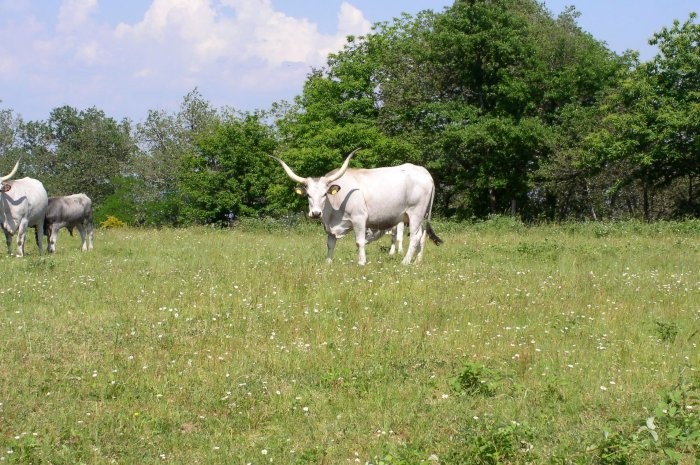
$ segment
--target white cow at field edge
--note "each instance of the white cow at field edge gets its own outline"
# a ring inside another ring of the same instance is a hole
[[[367,242],[366,230],[388,230],[408,218],[410,234],[409,247],[402,263],[409,264],[416,253],[415,264],[422,260],[427,236],[437,244],[443,243],[431,228],[430,219],[435,190],[432,176],[425,168],[411,164],[371,169],[348,169],[349,162],[357,150],[348,155],[341,167],[319,178],[298,176],[282,159],[273,156],[283,167],[289,178],[303,185],[295,189],[298,194],[308,196],[310,218],[321,219],[327,234],[327,261],[331,263],[337,239],[354,230],[359,257],[357,262],[363,266],[366,262],[365,246]]]
[[[54,253],[56,249],[56,244],[58,233],[61,228],[66,227],[72,236],[74,226],[80,233],[82,244],[81,251],[93,250],[94,231],[92,201],[86,194],[81,193],[67,196],[55,197],[48,198],[48,206],[45,217],[44,227],[44,231],[48,238],[48,253]]]
[[[0,177],[0,219],[2,223],[2,228],[6,238],[8,254],[12,253],[11,240],[13,235],[17,233],[17,256],[21,258],[24,254],[24,247],[26,234],[28,227],[34,227],[40,255],[43,254],[43,231],[44,219],[48,203],[48,196],[42,183],[35,179],[26,177],[12,181],[8,181],[16,172],[19,164],[19,160],[8,175]]]

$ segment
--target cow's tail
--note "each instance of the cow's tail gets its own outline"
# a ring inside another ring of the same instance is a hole
[[[435,190],[434,184],[431,193],[431,200],[428,209],[426,213],[426,231],[430,239],[438,246],[444,242],[435,232],[432,228],[431,223],[430,223],[433,204],[434,200]]]
[[[429,238],[437,245],[441,245],[444,241],[438,236],[437,235],[432,228],[430,222],[426,222],[426,231],[428,235]]]

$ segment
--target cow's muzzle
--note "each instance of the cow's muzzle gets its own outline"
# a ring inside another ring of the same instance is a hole
[[[318,219],[321,218],[322,214],[322,212],[320,211],[310,211],[309,213],[309,217],[314,219]]]

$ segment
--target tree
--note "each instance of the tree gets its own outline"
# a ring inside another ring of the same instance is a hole
[[[145,121],[137,125],[136,138],[139,149],[135,158],[136,180],[140,183],[139,196],[133,199],[139,223],[160,225],[165,224],[175,225],[179,223],[182,203],[180,180],[181,174],[185,167],[185,159],[196,152],[195,139],[211,131],[221,120],[218,114],[195,88],[184,97],[178,112],[174,114],[153,110],[149,111]]]
[[[307,81],[297,109],[282,128],[291,149],[286,154],[301,172],[319,173],[338,165],[338,155],[358,146],[368,147],[355,160],[365,168],[409,161],[427,166],[438,184],[436,208],[444,214],[469,217],[531,208],[535,185],[556,148],[561,121],[557,115],[568,105],[589,106],[595,104],[598,93],[614,82],[619,65],[609,50],[576,27],[572,9],[556,20],[535,0],[458,0],[440,15],[426,10],[415,17],[405,15],[391,23],[379,23],[368,37],[351,38],[343,51],[329,57],[326,69],[316,70]]]
[[[700,64],[700,26],[693,22],[697,16],[693,13],[683,25],[677,20],[670,29],[665,28],[651,39],[650,43],[659,46],[659,54],[650,62],[641,64],[625,77],[617,88],[610,90],[603,101],[601,125],[586,140],[591,155],[587,165],[599,171],[617,169],[622,175],[609,187],[614,196],[629,189],[640,189],[642,215],[648,222],[657,215],[680,214],[699,214],[700,204],[696,198],[697,180],[700,175]],[[668,207],[664,198],[683,181],[688,189],[670,201],[676,205]]]
[[[272,129],[261,122],[262,114],[239,113],[226,115],[220,123],[215,124],[211,130],[200,134],[194,139],[195,151],[184,156],[183,167],[178,177],[183,201],[181,208],[182,221],[186,223],[225,225],[238,216],[255,216],[264,212],[268,206],[267,191],[270,185],[270,176],[273,161],[267,156],[273,153],[276,147],[276,142]]]
[[[8,166],[13,166],[16,161],[21,155],[21,150],[18,143],[18,137],[19,127],[22,123],[21,118],[15,116],[11,109],[0,109],[0,156],[8,160]]]
[[[700,202],[697,184],[700,177],[700,24],[696,23],[697,14],[692,12],[683,24],[676,20],[671,28],[664,28],[650,40],[650,44],[659,46],[660,53],[644,69],[661,102],[656,128],[659,132],[655,167],[658,177],[657,183],[663,186],[669,186],[678,180],[684,180],[687,184],[687,195],[680,198],[676,208],[678,213],[700,215]]]
[[[134,148],[130,133],[130,123],[126,120],[119,123],[105,115],[102,111],[95,108],[80,111],[68,106],[53,109],[47,122],[33,122],[23,123],[20,127],[20,137],[23,150],[29,154],[26,170],[42,181],[50,195],[64,195],[83,192],[90,196],[97,205],[115,191],[114,179],[128,174],[131,158]]]

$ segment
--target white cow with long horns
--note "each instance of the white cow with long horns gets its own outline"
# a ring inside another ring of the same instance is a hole
[[[17,256],[21,258],[24,254],[24,246],[27,229],[31,226],[35,228],[37,243],[40,255],[43,254],[43,225],[48,203],[47,193],[42,183],[35,179],[27,177],[12,181],[8,181],[16,172],[19,165],[19,160],[8,175],[0,177],[0,219],[2,228],[6,238],[8,254],[11,254],[11,240],[13,235],[17,233]]]
[[[431,211],[435,192],[433,179],[425,168],[411,164],[370,169],[348,169],[349,162],[358,149],[347,156],[341,167],[319,178],[298,176],[282,159],[273,156],[282,166],[289,178],[301,184],[294,190],[300,195],[307,195],[309,204],[308,217],[321,220],[327,233],[327,262],[332,262],[336,240],[354,229],[359,256],[358,263],[363,266],[366,262],[365,246],[368,241],[366,233],[368,228],[374,231],[387,230],[406,220],[409,226],[410,237],[407,252],[402,262],[409,265],[416,253],[415,264],[422,260],[427,235],[438,245],[443,242],[435,233],[430,224]]]

